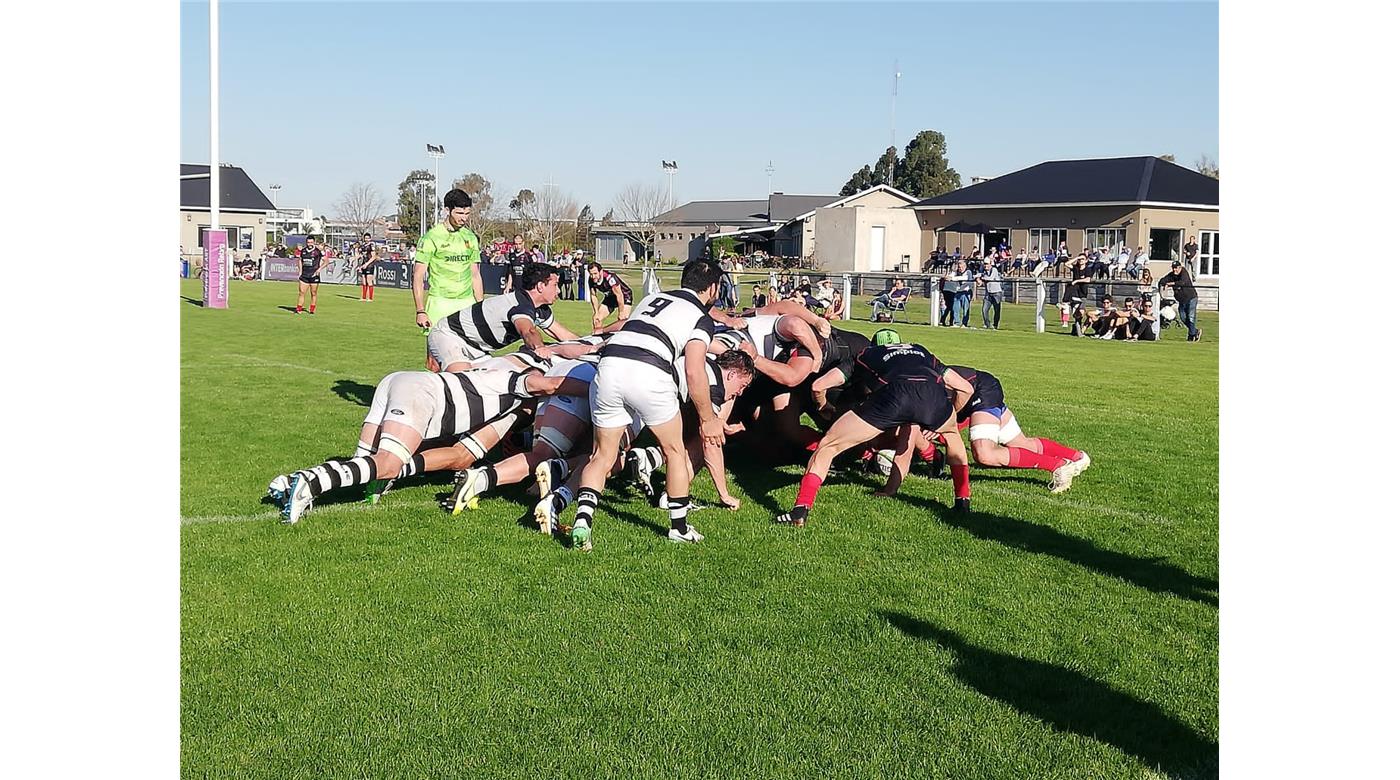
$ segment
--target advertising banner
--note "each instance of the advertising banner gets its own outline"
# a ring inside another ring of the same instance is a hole
[[[226,232],[221,231],[207,231],[205,235],[205,272],[203,278],[203,305],[207,308],[228,308],[228,269],[225,261],[228,237]]]
[[[405,289],[411,289],[411,264],[402,262],[380,260],[376,265],[375,272],[375,282],[377,286]]]
[[[266,280],[287,281],[294,281],[299,278],[300,270],[300,261],[296,258],[274,257],[264,259],[262,278]]]

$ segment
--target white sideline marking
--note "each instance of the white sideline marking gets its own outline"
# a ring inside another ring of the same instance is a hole
[[[1150,522],[1165,525],[1177,525],[1177,521],[1160,515],[1132,511],[1115,507],[1098,505],[1081,502],[1058,495],[1014,489],[984,482],[979,482],[974,492],[984,492],[1018,498],[1024,498],[1059,507],[1070,507],[1103,515]]]
[[[266,360],[252,356],[237,354],[229,354],[226,356],[246,361],[241,365],[246,365],[293,369],[333,376],[339,376],[343,372],[335,372],[298,364]]]
[[[189,525],[231,523],[264,521],[271,520],[280,520],[281,515],[280,511],[276,509],[258,513],[243,515],[227,515],[180,517],[181,526]],[[376,505],[347,503],[333,505],[322,508],[314,508],[303,517],[319,514],[365,511],[376,508]]]

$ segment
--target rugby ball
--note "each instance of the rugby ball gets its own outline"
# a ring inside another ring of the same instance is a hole
[[[885,476],[889,476],[893,468],[895,457],[895,451],[892,449],[884,449],[877,452],[875,456],[877,468],[880,474]]]

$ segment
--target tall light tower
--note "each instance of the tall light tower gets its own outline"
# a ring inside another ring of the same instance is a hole
[[[547,261],[552,255],[552,224],[556,203],[550,191],[557,186],[552,180],[552,173],[549,178],[542,186],[543,199],[540,204],[543,209],[546,222],[546,244],[545,255]]]
[[[441,145],[426,144],[427,152],[428,156],[434,160],[433,191],[433,201],[435,210],[440,199],[439,180],[438,176],[439,166],[439,162],[445,155],[445,147]]]
[[[674,208],[673,185],[674,176],[678,169],[678,165],[674,160],[670,161],[662,160],[662,167],[663,171],[668,177],[668,201],[667,205],[669,210]]]
[[[901,74],[899,70],[898,60],[896,59],[894,65],[893,85],[891,107],[890,130],[890,146],[897,148],[896,139],[895,120],[899,78]],[[892,186],[893,166],[891,166],[887,176],[889,180],[885,183]]]
[[[417,186],[419,200],[420,222],[420,229],[419,234],[420,238],[427,230],[426,194],[428,182],[432,181],[429,177],[423,175],[412,179]]]
[[[273,183],[268,188],[272,193],[272,198],[274,205],[274,211],[278,220],[277,225],[281,225],[281,216],[278,207],[278,195],[283,185]],[[274,235],[277,235],[277,231],[274,229]]]
[[[768,193],[772,194],[773,190],[772,185],[772,176],[775,170],[771,160],[769,160],[765,172],[767,173],[768,181]]]

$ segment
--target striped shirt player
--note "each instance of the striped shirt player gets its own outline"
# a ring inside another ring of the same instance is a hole
[[[682,272],[681,289],[648,295],[602,349],[596,380],[590,388],[590,403],[594,432],[594,452],[581,475],[577,514],[572,527],[575,546],[591,550],[591,523],[605,479],[618,459],[622,436],[634,413],[655,433],[667,464],[667,487],[672,525],[668,538],[678,542],[696,542],[703,539],[686,521],[689,504],[689,479],[680,414],[680,383],[697,389],[708,385],[704,360],[715,329],[710,310],[717,296],[721,272],[718,265],[707,259],[690,262]],[[701,435],[713,445],[723,444],[723,424],[707,401],[691,397],[700,419]]]
[[[804,526],[833,459],[848,449],[874,439],[886,430],[897,429],[900,438],[899,453],[883,493],[890,496],[897,490],[912,456],[915,426],[945,437],[954,485],[956,510],[970,510],[970,486],[968,461],[954,414],[955,406],[965,404],[973,391],[969,384],[920,345],[901,343],[896,331],[882,328],[856,359],[856,380],[873,389],[869,398],[840,417],[824,435],[811,456],[792,510],[775,518],[776,523]],[[947,383],[957,399],[950,399]]]
[[[485,359],[491,352],[523,339],[526,346],[547,359],[550,355],[538,333],[541,328],[560,340],[577,338],[574,334],[555,320],[550,306],[558,297],[558,270],[542,264],[531,264],[524,274],[522,286],[510,293],[492,297],[444,317],[433,326],[428,337],[429,354],[446,371],[458,370]]]
[[[545,377],[538,369],[517,369],[514,363],[494,358],[489,364],[459,372],[437,373],[404,371],[388,374],[377,386],[361,431],[359,443],[353,457],[333,460],[292,474],[288,480],[274,480],[268,490],[282,506],[283,522],[296,523],[315,498],[327,490],[365,485],[375,479],[394,479],[425,439],[464,435],[512,412],[526,399],[555,392],[563,379]]]

